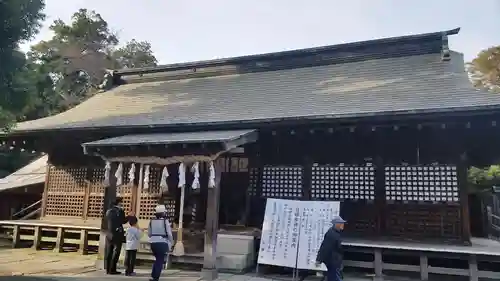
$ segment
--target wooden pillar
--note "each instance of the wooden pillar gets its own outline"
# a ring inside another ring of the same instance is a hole
[[[303,161],[302,166],[303,164],[302,175],[302,200],[310,200],[312,199],[311,195],[312,185],[312,170],[313,162],[311,158],[307,155],[305,155]]]
[[[462,225],[462,240],[466,246],[471,244],[470,220],[468,198],[468,183],[467,185],[468,180],[467,176],[468,172],[467,155],[466,153],[462,153],[460,156],[459,162],[457,166],[458,185],[460,198],[460,210],[462,221],[461,219]]]
[[[59,227],[57,230],[56,242],[53,251],[57,253],[62,253],[64,248],[64,241],[65,241],[64,237],[65,233],[65,229],[63,227]]]
[[[33,244],[32,248],[35,250],[39,250],[40,249],[40,245],[42,234],[42,230],[40,226],[35,226],[34,231],[34,235]]]
[[[82,217],[83,215],[83,220],[87,220],[88,218],[89,201],[90,197],[91,187],[91,176],[93,172],[94,167],[87,167],[86,170],[85,184],[84,193],[83,212]]]
[[[249,221],[248,220],[251,213],[252,198],[253,196],[250,190],[248,190],[250,188],[252,179],[251,177],[252,171],[254,168],[260,169],[259,152],[256,145],[250,145],[252,146],[247,146],[246,151],[247,149],[248,155],[247,174],[248,178],[247,191],[245,199],[245,209],[240,220],[242,225],[248,226]],[[254,192],[257,192],[257,184],[253,187],[255,188]]]
[[[221,167],[216,165],[214,160],[215,170],[215,187],[209,187],[207,193],[207,204],[206,225],[204,241],[204,258],[203,267],[201,273],[201,278],[205,280],[214,280],[218,278],[218,274],[216,265],[217,263],[217,238],[219,223],[218,224],[219,214],[220,181],[221,177]]]
[[[183,240],[184,219],[185,199],[186,187],[186,183],[185,181],[183,185],[179,187],[181,192],[180,199],[179,216],[178,220],[177,239],[172,254],[176,256],[183,256],[185,253],[184,245]],[[179,167],[179,173],[181,173],[181,172],[181,168],[183,168],[184,177],[186,180],[187,172],[187,165],[180,162]]]
[[[377,212],[378,212],[377,217],[377,229],[375,235],[378,236],[391,235],[386,233],[386,208],[388,208],[386,200],[385,181],[385,168],[382,156],[376,156],[374,163],[375,173],[375,204]]]
[[[16,248],[19,247],[20,239],[20,226],[18,225],[13,225],[12,243],[12,248]]]
[[[114,175],[116,171],[117,167],[117,163],[111,163],[111,167],[109,175],[109,186],[106,186],[104,189],[103,212],[101,221],[100,234],[99,247],[98,254],[97,267],[100,269],[105,269],[105,263],[103,262],[105,258],[105,252],[107,240],[106,239],[107,227],[107,223],[105,214],[110,207],[112,202],[116,200],[117,194],[116,178]]]
[[[49,187],[50,185],[50,164],[47,160],[46,166],[46,170],[45,179],[44,189],[42,197],[41,215],[42,219],[46,214],[47,204]]]
[[[136,192],[135,211],[134,209],[135,215],[138,219],[141,213],[141,207],[140,209],[141,204],[142,194],[144,182],[144,164],[140,164],[139,169],[139,174]]]
[[[80,234],[80,240],[78,252],[83,255],[89,254],[88,253],[88,230],[86,229],[81,229]]]
[[[426,254],[427,253],[420,253],[420,276],[421,280],[425,281],[429,280],[429,273],[428,258]]]

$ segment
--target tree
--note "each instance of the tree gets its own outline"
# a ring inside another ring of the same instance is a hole
[[[0,127],[6,128],[13,124],[15,120],[23,116],[24,112],[29,108],[32,103],[34,89],[29,78],[27,62],[25,56],[22,52],[18,51],[18,47],[21,42],[31,39],[39,30],[41,23],[44,18],[42,11],[44,7],[44,0],[2,0],[0,3],[0,22],[2,26],[0,30],[0,94]]]
[[[49,28],[55,33],[51,40],[41,42],[33,46],[29,55],[31,60],[44,66],[54,81],[56,91],[60,96],[61,106],[65,109],[81,102],[93,94],[103,79],[107,69],[113,69],[126,67],[155,66],[157,61],[152,52],[150,43],[145,42],[131,41],[121,48],[117,48],[119,41],[117,35],[111,31],[107,23],[99,13],[85,9],[80,9],[73,15],[70,24],[58,19]]]
[[[112,55],[113,58],[116,63],[114,68],[137,68],[151,66],[156,66],[158,62],[153,53],[150,43],[142,41],[140,42],[134,39],[126,43],[126,45],[114,51]]]
[[[500,92],[500,46],[495,46],[482,51],[477,55],[477,57],[467,64],[467,69],[470,75],[472,83],[477,87],[490,90],[496,92]]]

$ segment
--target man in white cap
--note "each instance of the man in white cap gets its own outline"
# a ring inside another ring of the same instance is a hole
[[[339,216],[335,216],[331,221],[332,225],[329,230],[325,233],[324,238],[320,246],[317,257],[316,262],[316,266],[319,266],[323,262],[327,268],[326,276],[328,281],[342,281],[342,269],[343,257],[342,244],[341,233],[344,229],[344,225],[346,222],[343,218]]]
[[[150,281],[158,281],[161,275],[164,266],[167,253],[168,253],[173,245],[173,237],[171,227],[166,215],[166,208],[164,204],[159,204],[155,209],[155,217],[150,221],[148,229],[148,233],[151,250],[155,258],[152,269],[151,277]]]

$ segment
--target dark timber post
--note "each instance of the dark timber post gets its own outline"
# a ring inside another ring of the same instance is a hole
[[[385,190],[385,169],[384,162],[382,156],[376,156],[374,160],[375,176],[375,204],[378,214],[376,235],[381,236],[386,235],[386,210],[387,206]]]
[[[248,178],[247,189],[247,193],[245,197],[245,209],[242,215],[241,224],[247,226],[249,222],[249,218],[251,210],[252,197],[256,195],[257,191],[257,184],[255,184],[254,189],[255,195],[252,195],[250,189],[252,178],[251,179],[253,169],[260,169],[260,164],[257,147],[254,145],[250,146],[247,146],[248,163],[247,168],[248,172],[247,173]]]
[[[204,240],[204,260],[201,274],[201,278],[205,280],[214,280],[218,278],[218,274],[216,265],[217,261],[217,242],[219,211],[220,183],[221,177],[221,166],[216,165],[216,161],[214,161],[215,169],[215,187],[209,187],[207,191],[207,203],[206,224],[206,228]]]
[[[307,201],[312,199],[311,195],[312,183],[312,170],[313,162],[309,155],[306,155],[303,160],[302,179],[302,200],[306,200]]]
[[[100,236],[98,254],[97,265],[96,265],[98,269],[105,269],[105,261],[104,263],[105,256],[106,242],[107,244],[106,236],[107,226],[106,217],[105,215],[110,206],[112,202],[116,200],[117,189],[116,182],[116,178],[114,175],[118,166],[114,163],[111,163],[111,167],[109,175],[109,186],[106,186],[104,190],[103,209],[102,217],[101,219]]]
[[[458,184],[460,196],[460,209],[462,220],[462,239],[465,245],[471,245],[470,218],[469,214],[468,193],[468,187],[467,180],[468,166],[467,155],[465,152],[460,155],[459,163],[457,167]]]

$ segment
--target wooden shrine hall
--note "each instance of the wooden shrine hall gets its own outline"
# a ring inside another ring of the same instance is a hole
[[[124,199],[126,211],[134,211],[143,224],[152,216],[156,203],[166,204],[177,238],[174,254],[178,258],[198,257],[206,278],[213,279],[217,270],[244,270],[255,265],[256,247],[267,198],[341,201],[341,214],[348,222],[345,232],[351,247],[375,250],[373,262],[357,262],[351,266],[373,267],[377,275],[392,267],[382,264],[382,251],[409,249],[420,255],[427,252],[440,253],[444,243],[478,258],[498,256],[500,246],[479,246],[471,235],[467,185],[467,167],[494,164],[499,155],[500,96],[475,89],[468,79],[462,54],[449,49],[447,37],[458,34],[459,29],[446,31],[275,53],[116,71],[109,76],[111,87],[96,94],[79,105],[55,116],[19,123],[5,139],[17,147],[35,148],[50,155],[43,202],[42,220],[98,225],[110,201],[118,195]],[[400,267],[420,271],[423,279],[439,267],[428,266],[426,257],[420,259],[420,265]],[[452,274],[478,276],[477,261],[470,261],[470,269],[455,270]]]

